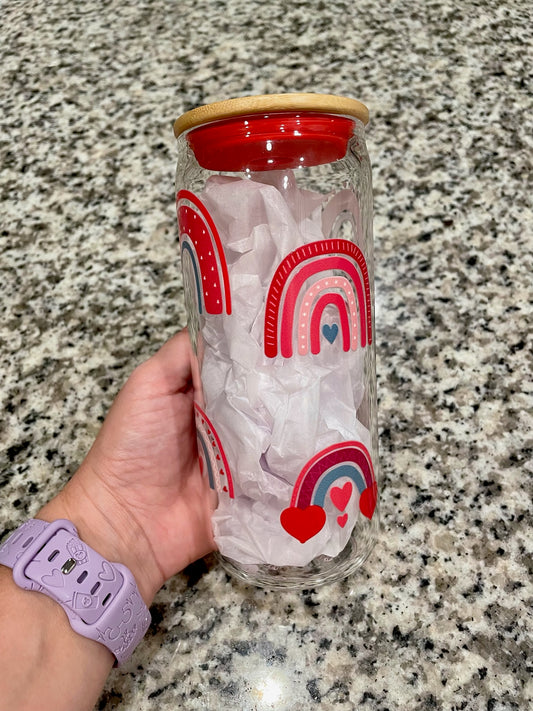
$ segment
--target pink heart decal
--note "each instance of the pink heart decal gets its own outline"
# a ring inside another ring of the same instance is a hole
[[[343,487],[333,487],[330,493],[330,497],[335,507],[340,511],[344,511],[350,499],[353,490],[353,486],[351,482],[346,482]]]
[[[52,574],[44,575],[42,576],[41,581],[45,586],[56,587],[64,587],[65,584],[64,577],[59,569],[53,569]]]
[[[338,516],[337,518],[337,522],[341,528],[345,528],[344,527],[346,524],[348,519],[348,515],[349,514],[345,513],[341,516]]]
[[[283,510],[280,516],[280,521],[282,526],[290,535],[294,537],[302,543],[317,535],[324,526],[326,521],[326,514],[323,508],[316,505],[312,505],[302,509],[295,507],[290,507]]]
[[[377,483],[374,482],[372,486],[365,489],[362,493],[359,500],[359,507],[362,514],[369,519],[371,519],[373,515],[377,502],[377,494],[378,490]]]

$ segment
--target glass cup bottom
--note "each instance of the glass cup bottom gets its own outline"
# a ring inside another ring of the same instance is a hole
[[[356,525],[348,543],[340,554],[334,557],[324,556],[317,557],[306,566],[299,567],[293,566],[275,566],[263,564],[242,564],[217,552],[215,556],[225,571],[232,576],[247,584],[262,588],[273,590],[298,590],[314,588],[329,584],[344,579],[360,568],[369,556],[373,549],[379,532],[379,513],[376,509],[370,525],[367,529],[360,528]]]

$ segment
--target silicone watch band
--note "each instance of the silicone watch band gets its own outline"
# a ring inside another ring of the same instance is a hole
[[[118,563],[110,563],[78,538],[77,530],[71,522],[63,519],[50,523],[37,519],[31,519],[14,531],[0,547],[0,564],[13,568],[13,579],[19,587],[44,593],[62,605],[74,630],[81,635],[104,644],[114,654],[119,665],[126,661],[146,632],[151,620],[150,614],[139,592],[132,574],[127,567]]]

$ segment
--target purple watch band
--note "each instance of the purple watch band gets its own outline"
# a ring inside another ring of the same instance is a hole
[[[13,579],[19,587],[44,593],[62,605],[74,630],[84,636],[104,644],[114,654],[119,665],[125,662],[148,629],[151,617],[129,569],[118,563],[110,563],[78,538],[77,529],[70,521],[60,520],[50,523],[32,518],[14,531],[0,547],[0,564],[13,568]]]

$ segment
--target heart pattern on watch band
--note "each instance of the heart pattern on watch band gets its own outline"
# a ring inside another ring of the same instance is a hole
[[[50,523],[36,519],[32,519],[23,524],[0,545],[0,564],[13,568],[13,578],[19,587],[44,593],[62,605],[74,630],[84,636],[104,644],[115,655],[118,665],[125,662],[144,635],[150,623],[150,614],[139,592],[131,571],[122,564],[109,562],[77,537],[77,530],[70,521],[60,520]]]

